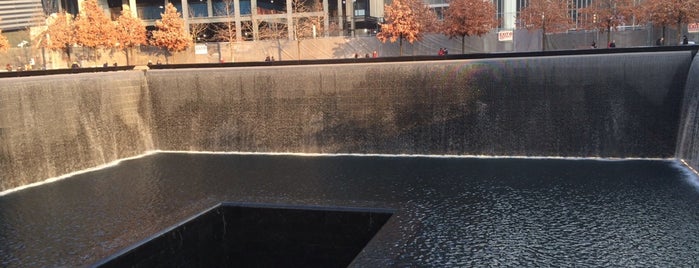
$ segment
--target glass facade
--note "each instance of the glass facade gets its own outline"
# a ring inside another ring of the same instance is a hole
[[[136,0],[137,10],[137,14],[139,18],[146,20],[151,20],[160,19],[162,15],[160,14],[164,12],[165,0]],[[180,7],[181,9],[181,4]]]
[[[190,17],[207,17],[209,16],[208,11],[208,7],[207,0],[187,0],[188,2],[189,11]]]

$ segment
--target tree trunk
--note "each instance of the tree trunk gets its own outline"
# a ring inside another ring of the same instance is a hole
[[[72,63],[71,58],[70,46],[67,45],[65,48],[65,52],[67,56],[68,60],[67,63],[67,67],[69,67],[70,68]]]
[[[666,26],[664,23],[662,26],[662,38],[665,40],[667,40],[666,35]]]
[[[609,47],[611,40],[611,26],[608,25],[607,28],[607,47]]]
[[[130,65],[130,60],[129,55],[130,49],[125,47],[124,50],[126,58],[126,64],[127,66]]]
[[[542,23],[542,51],[546,51],[546,34],[545,23]]]
[[[399,55],[402,56],[403,54],[402,39],[403,41],[402,35],[401,33],[399,40]]]
[[[682,25],[681,20],[678,19],[677,26],[677,44],[683,44],[682,41]]]
[[[542,30],[542,51],[546,51],[546,36],[545,31]]]
[[[462,38],[461,50],[462,54],[465,54],[465,35],[463,35]]]

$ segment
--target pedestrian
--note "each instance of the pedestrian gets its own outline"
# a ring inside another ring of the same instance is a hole
[[[114,62],[113,65],[113,67],[117,67],[118,66],[117,62]]]
[[[444,50],[443,54],[444,52],[444,55],[448,55],[448,49],[446,48],[444,48],[443,52]]]
[[[9,63],[7,64],[6,65],[6,69],[9,73],[10,72],[13,70],[13,66]]]
[[[656,45],[659,46],[663,46],[664,40],[664,38],[662,37],[658,38],[656,41]]]
[[[106,62],[104,63],[103,64],[103,68],[104,68],[108,67],[108,63]]]
[[[270,56],[266,56],[265,61],[266,62],[270,62],[271,61]]]
[[[438,52],[438,56],[442,56],[445,55],[444,52],[444,48],[441,48],[441,46]]]
[[[683,38],[682,44],[684,45],[688,45],[689,43],[688,39],[686,35],[684,35]]]
[[[609,43],[608,47],[610,48],[614,48],[616,47],[615,40],[613,40]]]
[[[153,65],[152,61],[150,60],[148,60],[147,65],[148,67],[149,65],[149,67]]]
[[[594,48],[592,49],[597,48],[596,43],[594,40],[591,45],[591,48]]]
[[[72,69],[79,69],[80,67],[80,65],[75,61],[74,61],[71,66]]]
[[[273,57],[272,55],[270,60],[273,62],[275,61],[274,55]]]
[[[365,55],[365,58],[370,58],[369,54],[367,52]]]
[[[374,50],[372,56],[374,57],[372,58],[377,58],[378,56],[378,54],[376,50]]]

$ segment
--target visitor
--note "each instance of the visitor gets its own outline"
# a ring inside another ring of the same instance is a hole
[[[609,43],[608,47],[610,48],[614,48],[616,47],[615,40],[613,40]]]
[[[448,55],[448,50],[449,49],[445,48],[443,50],[444,55]]]
[[[594,40],[591,45],[591,48],[594,48],[592,49],[597,48],[596,43]]]
[[[103,64],[103,68],[107,68],[108,67],[108,63],[106,62],[104,63]]]
[[[271,56],[271,57],[270,61],[274,62],[275,60],[274,56]]]
[[[446,54],[445,53],[444,48],[441,48],[441,46],[438,52],[438,56],[442,56]]]
[[[270,62],[271,60],[270,56],[266,56],[265,61],[266,62]]]
[[[9,73],[10,72],[13,70],[13,66],[9,63],[7,64],[6,65],[6,69]]]
[[[149,67],[153,65],[152,61],[150,60],[148,60],[147,65]]]
[[[79,69],[80,67],[80,65],[75,61],[74,61],[71,66],[71,69]]]
[[[664,38],[662,37],[658,38],[656,41],[656,45],[659,46],[663,46],[664,40]]]
[[[113,66],[113,67],[117,67],[118,66],[116,61],[115,63],[114,61]]]
[[[370,56],[367,52],[365,55],[365,58],[370,58]]]
[[[157,60],[156,63],[156,65],[162,65],[161,61],[159,60]]]
[[[372,54],[373,59],[374,58],[377,58],[378,56],[378,54],[376,50],[374,50]]]
[[[688,39],[686,35],[684,35],[683,38],[682,44],[684,45],[688,45],[689,43]]]

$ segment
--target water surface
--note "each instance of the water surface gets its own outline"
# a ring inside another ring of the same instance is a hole
[[[118,165],[0,196],[0,266],[9,267],[89,265],[98,261],[221,202],[242,202],[276,204],[381,208],[395,209],[396,213],[355,260],[354,265],[367,267],[404,266],[643,266],[690,266],[699,263],[699,193],[685,170],[673,161],[649,160],[614,161],[549,159],[343,156],[200,154],[160,153],[122,162]]]

